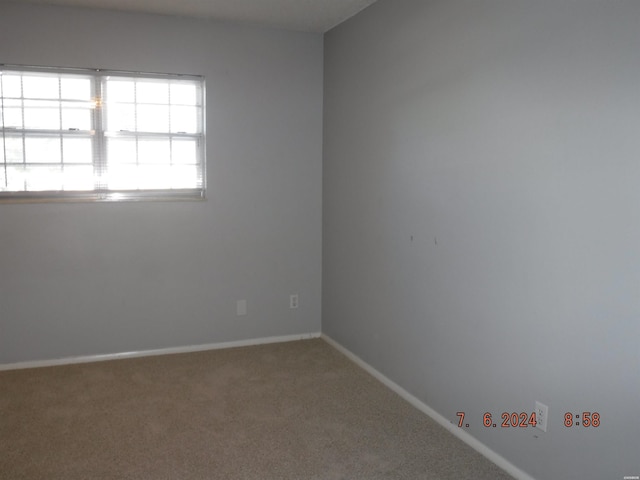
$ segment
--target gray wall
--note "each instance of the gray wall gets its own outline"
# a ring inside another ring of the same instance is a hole
[[[536,479],[622,479],[624,475],[640,475],[638,406],[640,402],[640,187],[640,1],[382,0],[325,35],[324,175],[323,180],[323,331],[457,425],[456,411],[466,411],[469,433]],[[492,412],[499,425],[501,412],[532,412],[537,399],[551,407],[547,434],[530,428],[481,427],[483,412]],[[602,417],[600,428],[563,427],[566,412],[598,411]]]
[[[206,75],[207,94],[208,201],[200,203],[152,203],[0,205],[0,363],[161,348],[315,332],[320,332],[322,109],[322,36],[167,17],[0,3],[0,63],[86,67]],[[237,299],[248,300],[248,317],[235,317]],[[300,294],[300,309],[289,310],[290,293]]]

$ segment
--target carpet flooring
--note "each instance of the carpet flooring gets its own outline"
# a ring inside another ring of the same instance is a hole
[[[255,479],[324,479],[499,480],[512,478],[369,375],[321,339],[202,352],[0,372],[0,479],[18,480],[134,479],[138,480]]]

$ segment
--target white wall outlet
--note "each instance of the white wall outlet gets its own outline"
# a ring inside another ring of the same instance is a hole
[[[245,300],[238,300],[236,306],[236,312],[237,316],[246,316],[247,314],[247,301]]]
[[[290,308],[293,309],[297,309],[299,305],[299,301],[298,294],[291,294],[290,297]]]
[[[535,403],[536,424],[536,428],[537,428],[545,432],[547,431],[548,411],[548,406],[543,404],[537,400]]]

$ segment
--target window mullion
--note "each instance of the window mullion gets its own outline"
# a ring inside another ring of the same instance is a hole
[[[26,190],[27,188],[27,177],[26,173],[27,169],[26,154],[26,134],[25,115],[24,92],[24,83],[23,76],[21,73],[20,78],[20,90],[21,112],[21,119],[23,131],[21,139],[22,141],[22,165],[24,173],[23,185],[23,189]]]
[[[169,143],[169,156],[170,164],[172,167],[174,163],[173,152],[173,142],[174,136],[173,136],[171,116],[172,114],[172,103],[171,90],[171,86],[170,82],[167,82],[168,98],[168,116],[167,123],[168,121]]]
[[[94,89],[94,101],[95,105],[93,118],[94,122],[94,128],[92,146],[93,157],[92,161],[94,169],[95,185],[97,192],[104,192],[107,188],[108,168],[106,162],[106,144],[104,132],[104,121],[106,104],[104,100],[104,80],[101,75],[97,74],[93,77]]]
[[[5,189],[8,185],[7,158],[7,154],[5,129],[5,125],[4,90],[4,76],[0,73],[0,104],[1,116],[0,120],[2,124],[3,158],[3,163],[2,167],[4,171],[4,183]]]
[[[138,134],[139,130],[138,125],[138,79],[134,79],[134,125],[135,147],[136,163],[136,167],[139,171],[140,167],[139,137]],[[136,178],[140,179],[139,178],[139,173],[140,172],[136,172]],[[136,185],[139,186],[139,183]]]
[[[63,124],[62,99],[62,79],[60,75],[58,75],[58,100],[59,122],[59,131],[60,153],[60,170],[61,174],[60,177],[61,183],[60,185],[62,190],[66,190],[65,173],[64,149]]]

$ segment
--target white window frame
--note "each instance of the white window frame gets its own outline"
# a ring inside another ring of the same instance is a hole
[[[76,69],[7,65],[0,65],[0,202],[187,200],[204,200],[206,188],[205,133],[205,82],[203,76],[147,73],[94,69]],[[26,104],[41,101],[32,96],[26,97],[20,76],[20,98],[4,96],[2,77],[5,73],[9,75],[40,75],[53,78],[91,79],[92,98],[83,100],[67,100],[63,95],[63,80],[58,80],[59,94],[57,99],[50,96],[41,102],[46,105],[59,105],[50,108],[60,114],[59,128],[52,129],[29,126],[25,118]],[[28,162],[26,142],[51,138],[61,151],[42,163]],[[91,139],[90,157],[80,167],[65,160],[65,142],[71,139]],[[118,81],[133,82],[133,100],[126,103],[111,103],[108,96],[108,82]],[[147,87],[155,82],[162,88],[167,85],[167,100],[158,100],[159,104],[138,102],[137,86],[139,82]],[[166,130],[147,131],[141,126],[142,109],[153,112],[154,105],[162,112],[167,112]],[[90,129],[68,127],[71,123],[63,121],[63,115],[74,109],[90,111]],[[48,166],[61,177],[59,188],[30,187],[37,184],[37,172]],[[115,110],[120,105],[134,116],[130,127],[109,130]],[[186,106],[171,101],[171,93],[182,85],[195,88],[195,99]],[[117,141],[134,146],[132,157],[126,157],[126,166],[118,165],[115,147]],[[188,131],[177,131],[170,112],[187,111]],[[9,101],[14,109],[12,113],[21,112],[23,121],[18,127],[5,125],[5,112],[9,112]],[[9,171],[16,172],[21,170],[25,173],[22,190],[17,189],[18,181],[9,186]],[[8,138],[19,145],[22,140],[22,164],[18,155],[11,156],[7,152]],[[142,143],[148,145],[156,144],[156,151],[162,159],[155,159],[153,151],[141,158]],[[81,188],[68,186],[79,185],[64,180],[74,168],[77,176],[83,183]],[[188,146],[189,155],[179,155],[179,144]],[[136,172],[127,180],[122,172]],[[158,145],[168,147],[157,150]],[[110,144],[114,149],[109,153]]]

